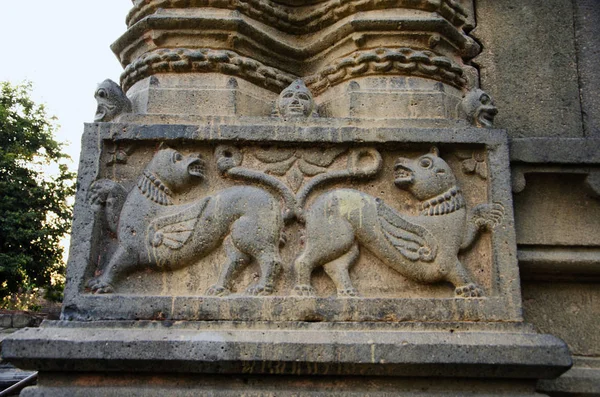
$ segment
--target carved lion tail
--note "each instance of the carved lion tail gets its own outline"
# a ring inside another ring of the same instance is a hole
[[[219,171],[222,175],[255,183],[264,187],[278,194],[284,200],[284,208],[282,212],[282,216],[285,224],[297,217],[297,208],[296,199],[290,189],[282,182],[276,178],[264,173],[253,170],[240,166],[242,162],[242,154],[240,150],[232,146],[220,145],[215,150],[215,156],[217,160],[217,166]]]
[[[376,149],[370,148],[360,148],[352,151],[349,156],[346,169],[338,171],[333,171],[316,176],[301,189],[297,195],[297,208],[298,219],[302,222],[304,221],[303,210],[309,195],[316,187],[321,185],[351,178],[369,178],[375,176],[380,171],[382,164],[382,159],[381,155]],[[365,161],[365,159],[370,159],[370,161]]]

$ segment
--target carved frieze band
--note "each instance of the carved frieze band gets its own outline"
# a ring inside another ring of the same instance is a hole
[[[121,77],[123,87],[125,91],[138,81],[157,73],[199,73],[218,72],[243,78],[251,82],[278,93],[298,77],[272,67],[267,66],[253,59],[241,56],[233,51],[205,49],[181,49],[160,49],[145,54],[127,67]],[[323,70],[305,78],[308,86],[314,94],[318,95],[330,87],[352,78],[371,75],[410,75],[436,79],[459,88],[464,88],[467,84],[463,69],[447,57],[443,57],[429,51],[419,51],[408,48],[391,49],[387,48],[378,48],[373,50],[355,52],[351,56],[339,59]]]
[[[306,78],[313,93],[317,95],[321,93],[328,87],[336,85],[346,80],[361,76],[390,74],[403,75],[411,75],[437,79],[459,88],[465,87],[467,83],[463,69],[449,59],[428,51],[419,51],[408,48],[391,49],[386,47],[372,50],[354,52],[351,56],[336,60],[332,65],[312,76]]]
[[[475,298],[484,294],[459,259],[458,252],[469,250],[482,231],[494,229],[504,222],[505,206],[499,203],[482,203],[468,207],[453,171],[434,146],[431,151],[416,158],[397,157],[393,165],[393,185],[413,196],[421,204],[418,216],[397,208],[380,198],[357,189],[332,186],[325,190],[315,188],[345,179],[354,182],[375,178],[383,168],[382,155],[374,148],[327,147],[319,150],[299,148],[271,147],[242,150],[232,145],[222,145],[215,148],[214,159],[221,177],[243,182],[181,203],[176,195],[205,180],[207,166],[202,156],[195,154],[185,155],[164,145],[159,149],[128,193],[118,182],[102,178],[90,186],[88,201],[99,219],[103,219],[108,231],[106,245],[114,245],[105,264],[87,284],[94,293],[109,293],[130,272],[148,267],[166,271],[189,267],[222,245],[226,257],[215,283],[206,290],[207,295],[223,296],[232,292],[231,286],[239,270],[254,262],[259,265],[259,278],[245,290],[249,295],[268,295],[274,293],[276,281],[284,267],[279,249],[286,244],[285,225],[296,219],[304,228],[302,248],[293,262],[293,293],[302,296],[316,296],[310,277],[315,269],[322,267],[335,284],[338,296],[357,296],[359,292],[352,282],[349,271],[357,262],[363,248],[372,253],[385,265],[407,278],[425,284],[447,282],[454,285],[456,297]],[[245,152],[262,164],[258,169],[244,164]]]
[[[324,28],[354,13],[375,10],[397,8],[408,8],[437,13],[458,27],[464,25],[468,15],[462,6],[453,0],[357,0],[328,0],[320,2],[313,7],[309,7],[306,11],[300,12],[298,7],[285,6],[269,0],[251,0],[247,1],[239,0],[228,1],[218,0],[154,0],[139,3],[132,9],[127,17],[127,23],[130,27],[145,17],[154,13],[159,9],[209,7],[229,9],[238,11],[250,17],[287,33],[298,34],[312,33],[316,29]]]
[[[127,66],[121,77],[121,82],[125,92],[137,82],[156,73],[205,73],[216,72],[239,77],[278,93],[296,79],[298,78],[275,68],[267,66],[253,59],[241,56],[233,51],[205,49],[180,49],[160,49],[144,54],[131,64]]]

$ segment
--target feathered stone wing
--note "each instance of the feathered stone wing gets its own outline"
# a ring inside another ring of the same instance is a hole
[[[384,236],[400,253],[408,259],[413,261],[420,260],[429,262],[434,260],[437,254],[437,243],[431,233],[421,226],[410,222],[404,218],[396,211],[388,206],[379,199],[377,205],[379,223]]]
[[[177,213],[160,217],[149,224],[148,231],[148,236],[149,242],[152,247],[157,248],[163,245],[172,250],[177,250],[183,247],[188,241],[192,235],[197,223],[200,218],[210,199],[206,198],[189,206]]]

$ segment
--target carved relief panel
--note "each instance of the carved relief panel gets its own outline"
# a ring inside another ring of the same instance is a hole
[[[73,318],[102,315],[96,311],[120,317],[190,319],[258,319],[343,321],[382,320],[399,321],[418,317],[424,304],[435,308],[426,315],[439,319],[518,318],[518,278],[504,279],[506,273],[516,276],[511,206],[508,184],[499,173],[505,165],[506,148],[501,131],[478,131],[480,142],[470,143],[456,134],[434,141],[410,131],[388,130],[397,140],[357,142],[358,133],[332,135],[331,126],[318,127],[328,131],[317,148],[282,138],[265,142],[251,138],[232,140],[225,135],[236,126],[220,126],[222,138],[210,143],[201,138],[208,131],[197,129],[193,137],[175,127],[177,136],[159,140],[151,138],[152,132],[136,125],[137,131],[96,131],[103,138],[95,176],[81,182],[85,196],[78,209],[90,221],[83,227],[98,237],[80,257],[86,265],[71,268],[81,287],[69,294]],[[261,128],[274,133],[282,128],[275,123]],[[134,304],[143,297],[157,306]],[[271,305],[266,311],[256,305]]]

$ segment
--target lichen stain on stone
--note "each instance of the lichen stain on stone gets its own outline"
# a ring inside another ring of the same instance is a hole
[[[338,208],[339,213],[342,217],[346,217],[349,221],[353,212],[358,212],[359,216],[359,224],[362,228],[363,218],[363,208],[365,207],[365,203],[360,196],[355,195],[351,194],[347,191],[343,190],[339,190],[335,192],[335,202]]]

